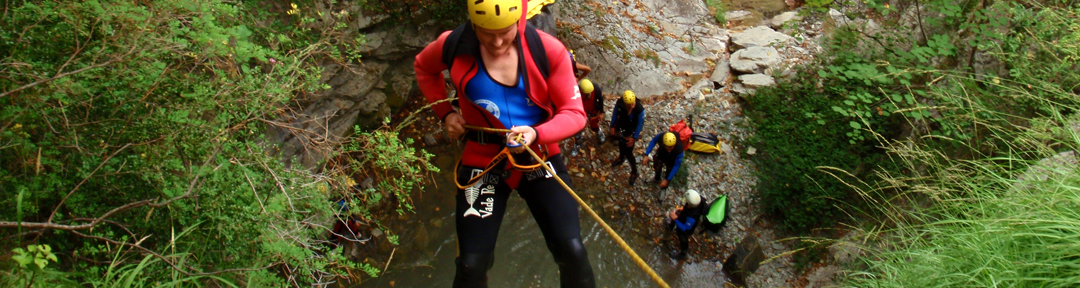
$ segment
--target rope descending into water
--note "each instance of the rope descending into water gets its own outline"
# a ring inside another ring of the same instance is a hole
[[[599,216],[559,177],[555,176],[554,178],[577,202],[588,213],[590,217],[601,225],[607,234],[613,238],[619,245],[634,261],[644,272],[646,272],[659,287],[669,288],[665,281],[654,271],[648,265],[644,260],[640,258],[626,242]],[[466,125],[464,128],[489,132],[502,133],[508,133],[512,131],[506,129],[501,129]],[[530,149],[528,145],[523,145],[526,151],[536,159],[540,163],[545,162],[542,158]],[[558,175],[553,169],[547,165],[540,165],[552,175]]]

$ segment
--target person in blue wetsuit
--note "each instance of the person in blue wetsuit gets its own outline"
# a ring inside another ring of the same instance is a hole
[[[631,173],[628,184],[633,185],[638,177],[637,162],[633,154],[634,145],[640,137],[640,132],[642,128],[645,114],[643,105],[636,98],[635,93],[627,89],[619,100],[618,99],[614,106],[610,122],[610,133],[612,138],[618,140],[619,155],[610,166],[615,167],[620,165],[625,161],[629,161],[631,169]]]
[[[648,165],[649,161],[653,160],[649,155],[659,139],[662,139],[663,145],[662,149],[657,149],[656,158],[653,168],[655,173],[654,174],[653,182],[659,181],[660,188],[666,188],[677,172],[681,164],[684,153],[684,146],[678,138],[673,132],[665,132],[655,136],[648,145],[645,154],[643,161],[643,165]],[[667,175],[662,173],[665,168],[668,170]],[[661,178],[661,175],[665,175],[665,178]]]
[[[684,205],[669,213],[669,229],[674,229],[679,242],[679,250],[671,252],[670,257],[680,260],[687,258],[687,251],[689,247],[689,239],[692,235],[701,219],[700,219],[704,212],[704,205],[700,205],[702,201],[701,197],[697,191],[693,189],[689,189],[684,196]]]

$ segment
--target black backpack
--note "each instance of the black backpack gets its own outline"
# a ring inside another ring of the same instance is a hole
[[[711,145],[716,145],[720,142],[718,138],[715,134],[698,132],[692,133],[690,138],[692,142],[700,142],[705,143]]]

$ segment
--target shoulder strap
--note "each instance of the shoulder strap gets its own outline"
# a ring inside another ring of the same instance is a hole
[[[454,29],[444,42],[442,57],[442,61],[449,69],[452,65],[455,57],[462,54],[468,54],[478,52],[479,42],[470,24],[466,23],[460,25]],[[534,61],[545,80],[550,74],[550,66],[542,40],[536,29],[530,25],[526,27],[525,36]]]
[[[525,36],[531,52],[533,60],[537,67],[540,71],[543,78],[547,79],[550,74],[550,68],[549,59],[547,58],[546,51],[542,40],[536,29],[532,25],[527,25],[525,31]]]

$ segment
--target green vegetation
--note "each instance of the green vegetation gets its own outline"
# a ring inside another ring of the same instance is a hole
[[[844,226],[858,236],[858,245],[868,254],[856,262],[842,281],[849,287],[1074,287],[1080,282],[1075,235],[1080,231],[1080,193],[1075,164],[1052,164],[1051,157],[1079,148],[1080,69],[1080,7],[1066,2],[1033,2],[923,1],[920,5],[922,17],[913,31],[894,29],[900,11],[877,0],[866,3],[882,21],[882,29],[871,31],[841,27],[830,37],[827,53],[790,83],[763,90],[748,98],[748,112],[757,133],[750,143],[759,149],[758,163],[762,201],[771,214],[797,234],[812,235],[807,228]],[[807,251],[821,251],[815,239],[802,244]]]
[[[706,0],[706,5],[710,11],[716,21],[722,26],[727,22],[725,14],[727,11],[727,6],[720,0]]]
[[[283,166],[265,133],[294,97],[328,88],[320,82],[320,61],[357,62],[364,37],[350,29],[351,10],[303,3],[285,4],[272,1],[5,1],[0,19],[0,150],[0,207],[0,233],[0,287],[61,286],[126,287],[135,286],[284,286],[326,281],[357,280],[361,272],[374,278],[377,268],[351,262],[324,241],[336,216],[332,200],[344,198],[358,208],[349,212],[377,225],[377,218],[367,211],[379,203],[374,194],[392,199],[386,206],[410,212],[409,194],[431,169],[427,154],[408,149],[389,128],[357,133],[341,154],[363,166],[371,152],[402,161],[316,175]],[[371,174],[363,169],[383,170],[375,186],[384,193],[351,191],[350,173]]]

